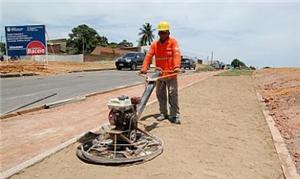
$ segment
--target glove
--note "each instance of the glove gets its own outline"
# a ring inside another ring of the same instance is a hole
[[[140,72],[140,74],[146,74],[147,72],[147,70],[143,69],[141,69]]]
[[[180,72],[180,68],[176,67],[178,68],[176,68],[172,71],[174,71],[174,73],[179,73]]]

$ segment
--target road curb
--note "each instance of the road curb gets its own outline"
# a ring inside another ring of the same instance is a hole
[[[283,171],[283,173],[286,179],[299,179],[300,177],[300,176],[297,172],[295,164],[293,161],[291,156],[283,139],[275,123],[273,118],[270,114],[270,112],[267,108],[265,104],[263,103],[263,99],[259,92],[255,89],[256,95],[259,101],[260,106],[262,107],[262,111],[271,133],[273,141],[274,146],[276,150],[278,156],[281,162],[281,167]]]
[[[2,115],[0,117],[1,120],[7,120],[12,117],[25,114],[28,113],[38,111],[44,109],[45,109],[45,105],[40,105],[42,106],[33,107],[28,109],[22,110],[15,112]]]
[[[87,72],[100,71],[115,70],[115,68],[106,68],[102,69],[90,69],[80,70],[76,70],[68,71],[68,73],[72,73],[83,72]]]
[[[33,73],[1,73],[0,76],[0,78],[7,78],[16,77],[31,76],[35,76],[39,74]]]
[[[87,72],[100,71],[113,70],[117,69],[115,68],[107,68],[105,69],[87,69],[82,71]]]
[[[82,101],[86,99],[86,97],[84,96],[78,96],[80,97],[76,97],[62,100],[56,101],[51,103],[45,104],[45,109],[47,109],[57,107],[63,105],[72,103]]]

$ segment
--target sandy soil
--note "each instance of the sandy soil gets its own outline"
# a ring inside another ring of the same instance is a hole
[[[260,91],[266,104],[272,115],[288,147],[289,151],[292,156],[297,168],[298,173],[300,173],[300,68],[282,68],[280,69],[267,69],[258,71],[254,76],[255,80]]]
[[[122,178],[126,179],[131,178],[163,179],[184,178],[255,178],[283,178],[280,162],[274,148],[269,130],[264,118],[255,94],[253,80],[248,76],[242,76],[238,77],[214,77],[192,86],[180,92],[180,102],[182,123],[180,126],[172,124],[167,121],[160,122],[156,122],[152,115],[157,113],[157,103],[148,106],[142,122],[147,130],[164,140],[164,152],[159,156],[153,160],[142,164],[130,166],[116,167],[87,164],[78,159],[75,154],[77,143],[71,146],[14,176],[11,178],[115,178]]]
[[[82,63],[66,62],[51,62],[45,63],[47,62],[26,61],[23,61],[17,60],[19,61],[0,62],[0,72],[3,73],[34,73],[42,75],[57,74],[62,73],[66,73],[70,71],[78,70],[95,69],[115,68],[114,61],[89,62]]]

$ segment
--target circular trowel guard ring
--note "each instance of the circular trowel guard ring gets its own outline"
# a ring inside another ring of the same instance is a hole
[[[93,139],[87,140],[80,145],[77,149],[77,156],[82,160],[86,162],[91,163],[106,165],[114,165],[131,164],[142,163],[150,160],[160,155],[163,151],[163,141],[160,139],[142,130],[138,129],[137,132],[137,139],[134,141],[129,140],[131,139],[126,138],[122,131],[115,131],[110,129],[107,131],[101,131],[97,134],[94,134]]]

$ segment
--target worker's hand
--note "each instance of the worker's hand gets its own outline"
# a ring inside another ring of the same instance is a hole
[[[147,70],[143,69],[141,69],[140,72],[140,74],[146,74],[147,72]]]
[[[178,68],[176,68],[172,71],[174,71],[174,73],[179,73],[180,72],[180,68],[176,67]]]

